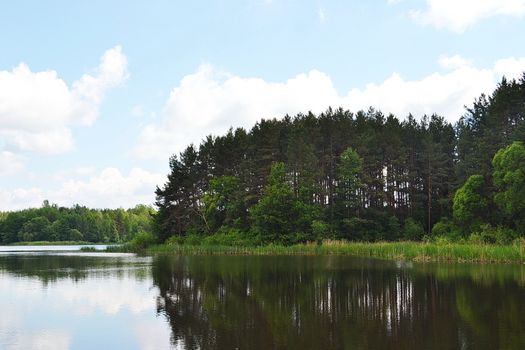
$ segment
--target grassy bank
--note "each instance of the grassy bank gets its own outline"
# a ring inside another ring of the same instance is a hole
[[[463,262],[496,263],[525,263],[525,241],[523,240],[518,243],[511,245],[504,245],[444,243],[398,242],[360,243],[337,241],[324,241],[322,245],[312,244],[303,244],[288,246],[273,245],[252,247],[213,246],[203,245],[159,245],[151,246],[144,251],[149,254],[219,254],[244,255],[342,255],[416,261]]]

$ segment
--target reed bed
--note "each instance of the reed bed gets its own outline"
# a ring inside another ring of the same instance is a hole
[[[150,254],[184,254],[207,255],[219,254],[224,255],[341,255],[415,261],[464,262],[495,263],[525,263],[525,241],[521,240],[513,245],[502,245],[454,243],[392,242],[377,242],[373,243],[361,242],[333,241],[323,241],[322,244],[311,243],[288,246],[277,245],[255,246],[180,245],[157,245],[149,247],[146,252]]]

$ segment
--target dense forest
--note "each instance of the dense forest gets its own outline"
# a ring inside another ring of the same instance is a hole
[[[70,208],[61,207],[44,200],[42,207],[10,212],[0,213],[0,243],[5,244],[20,242],[43,241],[76,241],[99,242],[118,242],[127,241],[133,238],[138,234],[144,232],[152,232],[152,216],[154,212],[151,207],[140,205],[128,210],[118,209],[112,210],[108,209],[100,210],[90,209],[77,205]]]
[[[174,155],[169,159],[170,170],[167,183],[156,191],[158,212],[155,217],[155,230],[158,241],[225,244],[257,244],[272,243],[289,244],[326,239],[363,240],[367,241],[408,239],[412,240],[429,239],[437,236],[452,239],[475,239],[488,242],[508,242],[525,233],[525,149],[521,141],[525,141],[525,73],[519,81],[502,79],[491,96],[479,96],[455,125],[436,115],[417,117],[410,115],[403,120],[373,109],[354,113],[341,109],[329,109],[318,116],[311,113],[260,121],[248,131],[242,128],[232,129],[224,136],[207,136],[198,147],[190,145],[178,155]]]

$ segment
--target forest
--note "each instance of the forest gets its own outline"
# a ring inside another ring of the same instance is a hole
[[[169,159],[170,171],[167,182],[156,190],[156,205],[158,209],[154,219],[154,233],[159,242],[232,245],[289,244],[335,239],[354,241],[381,241],[445,239],[507,244],[525,233],[525,147],[521,142],[525,141],[525,73],[520,80],[502,79],[490,96],[482,95],[466,108],[463,116],[453,125],[440,115],[408,116],[402,120],[374,109],[355,113],[341,109],[330,109],[318,115],[310,113],[275,119],[262,119],[250,129],[231,129],[224,135],[206,137],[199,146],[189,145],[185,150]]]
[[[142,205],[126,210],[120,209],[109,210],[111,209],[96,210],[77,205],[70,208],[58,206],[45,201],[40,208],[34,208],[17,211],[0,213],[0,244],[7,244],[22,242],[45,241],[53,242],[60,241],[109,242],[122,242],[127,241],[144,232],[152,232],[152,216],[154,212],[153,208]]]

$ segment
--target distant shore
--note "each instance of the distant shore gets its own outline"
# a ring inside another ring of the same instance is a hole
[[[105,243],[96,243],[84,241],[31,241],[27,242],[17,242],[9,244],[7,245],[14,246],[43,246],[68,245],[98,245],[107,244]]]

